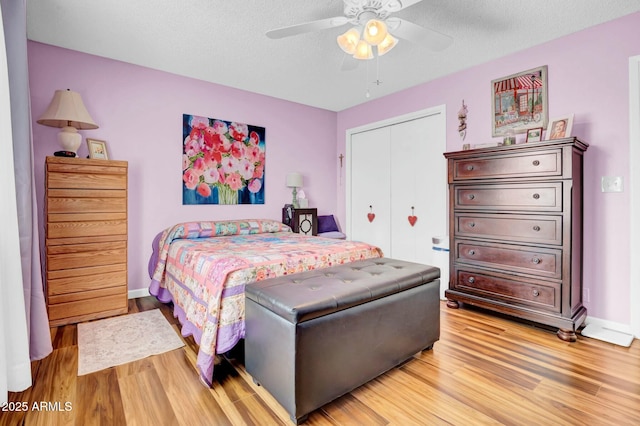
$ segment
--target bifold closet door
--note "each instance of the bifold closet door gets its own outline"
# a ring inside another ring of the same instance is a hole
[[[442,155],[444,148],[444,114],[434,114],[394,125],[390,127],[391,230],[391,251],[393,258],[432,265],[432,237],[446,233],[446,198],[447,194],[446,169],[446,161]]]
[[[391,257],[390,187],[391,181],[390,176],[389,153],[390,145],[390,127],[384,127],[351,135],[351,161],[350,165],[351,187],[350,195],[351,213],[351,231],[350,240],[361,241],[381,247],[386,257]]]

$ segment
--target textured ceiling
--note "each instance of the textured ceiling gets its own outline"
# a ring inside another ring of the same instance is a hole
[[[434,79],[640,10],[640,0],[424,0],[394,15],[452,36],[455,43],[443,52],[434,52],[402,39],[396,48],[376,61],[361,62],[356,69],[341,71],[345,55],[338,47],[335,40],[348,26],[274,40],[266,37],[265,32],[271,29],[342,15],[343,1],[293,0],[27,0],[27,27],[30,40],[84,52],[334,111],[339,111]],[[382,85],[371,84],[378,77]],[[364,97],[369,85],[370,97]]]

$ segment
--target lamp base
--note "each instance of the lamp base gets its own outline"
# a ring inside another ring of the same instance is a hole
[[[77,155],[75,152],[71,151],[56,151],[55,153],[54,151],[54,156],[61,157],[76,157]]]

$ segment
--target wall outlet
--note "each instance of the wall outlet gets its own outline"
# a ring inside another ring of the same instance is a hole
[[[590,289],[588,288],[584,288],[583,291],[583,301],[586,303],[590,302]]]
[[[623,177],[619,176],[602,176],[601,185],[602,192],[623,192]]]

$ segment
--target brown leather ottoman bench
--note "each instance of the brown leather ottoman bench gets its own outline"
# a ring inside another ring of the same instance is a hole
[[[245,367],[256,383],[261,384],[286,410],[296,424],[304,421],[309,413],[400,364],[422,350],[431,348],[440,336],[439,299],[439,268],[385,258],[367,260],[270,279],[250,284],[245,288],[246,302]]]

